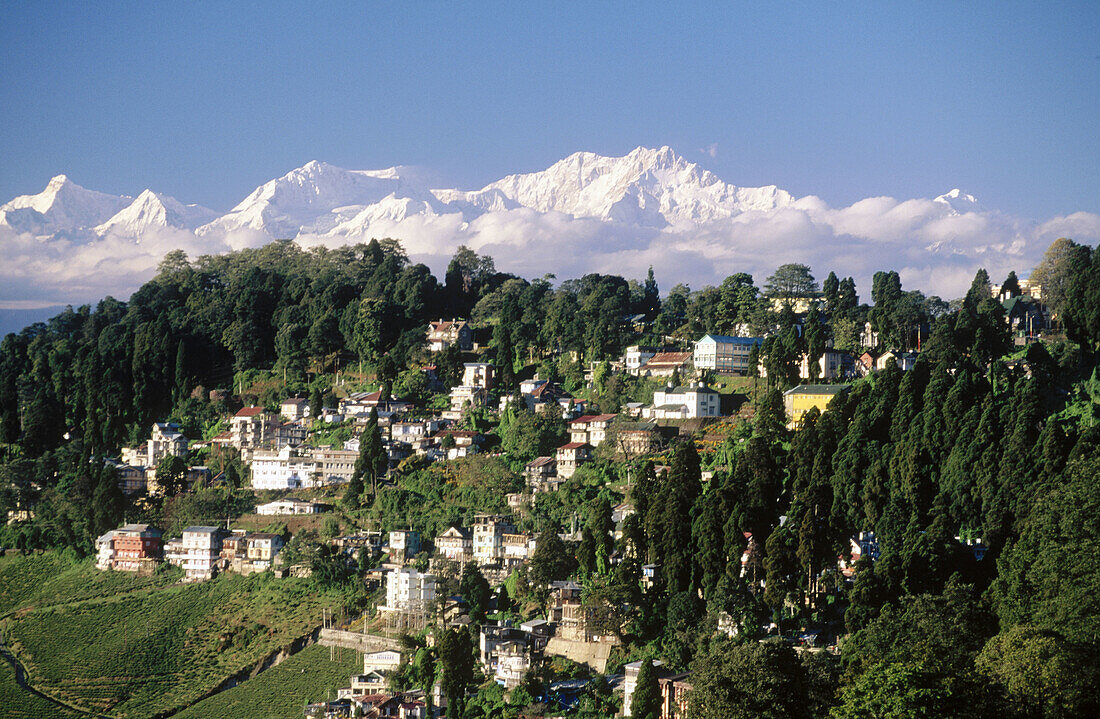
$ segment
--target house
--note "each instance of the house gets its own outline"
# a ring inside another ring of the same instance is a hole
[[[675,372],[679,372],[681,376],[690,372],[693,352],[661,352],[653,355],[638,371],[638,375],[644,377],[671,377]]]
[[[875,360],[875,369],[880,371],[885,369],[890,362],[894,362],[902,371],[909,371],[914,365],[918,356],[917,353],[895,351],[891,350],[885,352]]]
[[[145,573],[152,573],[163,558],[162,530],[154,526],[146,524],[127,524],[113,532],[114,537],[114,560],[111,567],[118,570]]]
[[[855,360],[848,353],[827,347],[817,361],[817,374],[815,379],[832,380],[849,377],[855,373]],[[801,379],[811,379],[809,371],[810,367],[809,356],[804,353],[801,359],[799,369],[799,375]]]
[[[822,300],[822,293],[815,293],[802,296],[777,296],[769,297],[772,312],[781,312],[788,305],[795,314],[807,314],[811,309],[819,306]]]
[[[290,421],[296,421],[301,420],[310,416],[310,407],[307,399],[295,397],[284,399],[280,404],[280,415]]]
[[[554,491],[561,485],[557,478],[555,457],[538,457],[525,465],[524,474],[527,484],[531,488],[533,493],[548,491]]]
[[[720,415],[720,397],[718,392],[700,383],[674,387],[670,384],[654,393],[653,406],[643,409],[642,416],[648,419],[687,419],[705,417],[716,417]]]
[[[186,454],[188,449],[188,440],[180,431],[180,427],[174,423],[154,423],[148,440],[142,445],[136,448],[123,448],[121,454],[121,460],[124,465],[139,467],[153,467],[162,459],[167,456],[182,456]]]
[[[692,686],[690,680],[690,673],[680,673],[671,675],[658,677],[658,682],[661,698],[659,719],[680,719],[687,717],[689,697]]]
[[[1005,319],[1012,331],[1022,331],[1029,336],[1048,328],[1049,322],[1040,302],[1027,295],[1019,295],[1010,298],[1004,299],[1002,303],[1005,310]]]
[[[387,574],[386,605],[378,607],[379,611],[404,612],[427,612],[431,609],[436,597],[436,579],[431,573],[423,573],[411,568],[394,568]]]
[[[658,352],[657,348],[635,345],[626,348],[624,355],[623,362],[627,373],[636,376],[644,365]]]
[[[360,675],[354,675],[350,677],[350,687],[337,689],[337,699],[355,696],[360,696],[385,692],[388,680],[387,676],[377,671],[370,671]]]
[[[275,423],[275,417],[269,414],[261,407],[252,406],[240,409],[230,420],[230,444],[238,449],[261,447],[270,442],[272,438],[272,427]]]
[[[402,659],[401,653],[394,650],[384,650],[364,654],[364,673],[376,671],[384,674],[397,671],[400,667]]]
[[[556,452],[556,467],[557,475],[562,481],[571,478],[575,473],[578,467],[592,459],[592,446],[584,442],[571,442],[558,448]]]
[[[641,660],[625,664],[623,668],[624,673],[623,690],[623,714],[626,718],[631,716],[631,707],[633,695],[636,690],[639,676],[643,662]],[[652,665],[655,670],[659,669],[664,663],[659,660],[653,660]]]
[[[257,450],[253,453],[251,465],[251,486],[257,490],[280,490],[318,487],[317,468],[316,463],[308,450],[300,451],[289,446],[285,446],[278,450]]]
[[[824,412],[829,402],[837,395],[848,390],[849,386],[840,384],[828,384],[826,385],[800,385],[784,392],[784,407],[789,420],[788,427],[797,428],[804,414],[812,408],[816,407],[819,412]]]
[[[182,563],[185,574],[184,582],[203,581],[211,578],[217,573],[217,565],[225,532],[217,527],[203,526],[189,526],[183,530],[182,543],[183,556]]]
[[[878,353],[872,350],[866,350],[855,360],[855,369],[857,374],[864,377],[874,371]]]
[[[841,557],[838,562],[838,566],[844,576],[850,578],[854,575],[856,563],[862,559],[873,561],[877,560],[879,556],[879,545],[874,531],[860,531],[858,535],[849,539],[850,551],[848,559]]]
[[[254,570],[259,569],[265,570],[270,567],[273,560],[285,544],[281,536],[273,533],[249,533],[246,537],[246,558],[252,565]]]
[[[437,552],[450,560],[463,564],[471,559],[473,545],[471,535],[469,531],[461,528],[452,526],[436,537],[434,542]]]
[[[111,466],[116,470],[118,477],[119,488],[125,495],[129,496],[147,492],[148,482],[146,474],[146,470],[144,466],[135,466],[109,460],[104,462]]]
[[[521,564],[533,556],[536,544],[535,539],[524,533],[504,533],[501,537],[501,554],[505,564],[509,566]]]
[[[467,385],[459,385],[450,390],[450,409],[442,414],[445,419],[456,420],[461,419],[465,411],[470,408],[484,407],[487,403],[488,393],[486,389]]]
[[[534,412],[542,411],[545,407],[556,405],[561,408],[563,417],[571,416],[571,410],[576,412],[576,407],[583,406],[583,400],[576,400],[557,383],[536,378],[522,381],[519,386],[519,394],[528,410]],[[500,397],[499,408],[502,412],[508,404],[513,401],[514,397],[510,395]]]
[[[693,359],[696,369],[704,369],[723,374],[737,373],[742,375],[747,374],[753,369],[750,357],[754,348],[762,343],[763,339],[758,337],[739,337],[708,334],[696,341],[693,355]]]
[[[502,516],[494,515],[475,515],[475,522],[473,526],[473,537],[472,552],[474,560],[481,565],[486,565],[495,563],[503,558],[503,535],[515,532],[515,527]]]
[[[480,363],[465,363],[463,367],[462,385],[486,390],[491,389],[494,384],[494,366],[490,363],[478,362]]]
[[[286,498],[257,506],[256,511],[258,515],[268,516],[308,514],[324,512],[328,505],[291,498]]]
[[[355,392],[339,400],[338,411],[344,418],[353,418],[360,423],[365,423],[373,410],[379,414],[380,420],[393,414],[406,412],[413,406],[410,402],[391,396],[383,397],[380,389],[372,392]]]
[[[615,414],[601,414],[597,415],[584,415],[572,421],[569,426],[571,442],[586,442],[594,447],[598,447],[606,438],[611,422],[618,416]]]
[[[629,457],[652,453],[659,451],[663,443],[663,436],[655,421],[644,421],[642,422],[622,422],[613,426],[613,433],[616,450],[619,455]]]
[[[448,321],[440,320],[428,323],[427,340],[430,351],[435,352],[443,351],[452,345],[457,345],[461,351],[471,351],[473,347],[473,333],[466,321],[455,319]]]
[[[418,532],[413,530],[405,530],[401,531],[391,531],[389,535],[390,559],[398,558],[404,560],[408,560],[414,557],[420,550],[420,536]]]

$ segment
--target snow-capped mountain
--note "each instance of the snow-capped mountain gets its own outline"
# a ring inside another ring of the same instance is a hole
[[[274,238],[292,238],[302,234],[324,234],[341,224],[353,220],[374,205],[395,199],[412,200],[419,211],[445,212],[444,206],[426,189],[414,186],[402,177],[397,167],[382,170],[350,171],[315,160],[278,178],[261,185],[227,214],[199,228],[198,234],[226,234],[242,230],[260,231]]]
[[[487,206],[489,202],[479,202],[479,197],[497,192],[518,205],[544,212],[557,211],[579,217],[592,217],[651,227],[722,220],[749,210],[767,211],[791,205],[795,200],[790,194],[774,186],[746,188],[728,184],[664,146],[657,150],[640,147],[622,157],[608,157],[586,152],[575,153],[540,172],[507,176],[466,199],[479,206]]]
[[[57,175],[50,180],[46,188],[38,194],[18,196],[0,207],[0,224],[19,232],[39,236],[72,233],[90,229],[105,221],[130,203],[132,198],[125,196],[119,196],[88,190],[76,184],[64,175]]]
[[[192,230],[213,219],[218,215],[215,211],[194,204],[184,205],[174,198],[146,189],[129,205],[105,222],[95,227],[94,232],[100,235],[112,234],[118,236],[139,239],[146,233],[167,227]]]
[[[957,188],[955,188],[944,194],[934,198],[934,202],[941,204],[948,208],[951,215],[961,215],[971,212],[982,212],[984,209],[973,195],[967,194]]]

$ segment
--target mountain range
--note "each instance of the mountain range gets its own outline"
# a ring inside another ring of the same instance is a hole
[[[0,207],[0,226],[36,236],[87,240],[110,235],[140,240],[145,234],[169,228],[192,231],[201,236],[224,236],[243,231],[263,234],[272,239],[314,237],[361,239],[367,237],[382,223],[388,227],[411,217],[458,216],[465,223],[487,214],[524,208],[541,213],[560,213],[575,218],[591,218],[635,228],[668,229],[722,222],[748,212],[768,212],[797,205],[796,197],[775,186],[745,187],[729,184],[665,147],[654,149],[640,147],[619,158],[584,152],[575,153],[539,172],[509,175],[478,190],[434,189],[420,185],[417,174],[399,166],[380,170],[347,170],[314,160],[256,188],[225,215],[146,189],[135,198],[108,194],[82,188],[63,174],[53,178],[41,193],[14,198]],[[979,210],[973,196],[954,190],[935,199],[949,215]]]
[[[147,188],[132,198],[85,189],[62,174],[52,179],[41,193],[16,197],[0,208],[0,309],[16,310],[95,300],[107,294],[124,297],[150,278],[166,252],[180,248],[191,257],[262,245],[276,239],[294,239],[303,247],[333,247],[387,236],[401,241],[410,258],[440,274],[461,244],[494,258],[498,269],[530,278],[551,274],[565,279],[596,271],[640,278],[651,265],[664,289],[681,282],[697,289],[741,271],[763,280],[781,263],[805,262],[821,277],[830,270],[853,276],[866,293],[875,271],[897,268],[906,286],[947,297],[961,296],[980,266],[999,279],[1013,268],[1023,277],[1054,238],[1065,236],[1088,243],[1100,242],[1100,216],[1083,211],[1037,221],[982,206],[975,197],[956,188],[934,198],[867,197],[844,207],[831,207],[816,195],[797,196],[777,186],[749,187],[729,183],[666,147],[638,148],[620,157],[577,152],[540,171],[506,176],[477,189],[441,188],[428,183],[421,168],[401,166],[378,170],[347,170],[315,160],[259,186],[226,213],[186,203]]]

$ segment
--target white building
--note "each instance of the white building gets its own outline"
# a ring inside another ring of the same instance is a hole
[[[217,570],[216,566],[222,546],[223,530],[216,527],[202,526],[191,526],[183,529],[182,546],[183,555],[182,564],[185,574],[185,581],[202,581],[212,578]]]
[[[389,534],[389,543],[391,559],[398,557],[405,559],[410,559],[420,552],[420,536],[417,531],[409,530],[403,531],[391,531]]]
[[[387,580],[386,603],[384,607],[379,607],[379,611],[429,611],[435,600],[436,593],[436,579],[431,573],[422,573],[414,568],[396,568],[387,573]]]
[[[699,382],[688,386],[670,387],[654,392],[653,406],[642,409],[642,416],[648,419],[685,419],[720,416],[720,394]]]
[[[503,558],[503,538],[505,534],[515,533],[515,527],[502,517],[491,515],[479,515],[475,520],[473,528],[473,558],[480,564],[491,564]]]
[[[287,446],[275,451],[259,450],[254,452],[251,464],[252,480],[252,488],[259,490],[280,490],[317,487],[316,463],[309,453],[300,453],[297,449]]]
[[[289,498],[257,506],[256,511],[258,515],[270,516],[308,514],[319,513],[324,510],[325,505],[318,503]]]
[[[280,405],[280,414],[287,419],[293,421],[299,420],[310,416],[310,407],[306,399],[296,397],[283,400]]]
[[[386,650],[382,651],[369,653],[364,654],[364,672],[367,673],[374,671],[384,673],[397,671],[400,668],[402,657],[400,652],[393,650]]]
[[[735,373],[747,374],[752,368],[750,355],[754,346],[761,344],[763,338],[753,337],[738,337],[706,334],[695,343],[693,358],[696,369],[704,369],[720,373]]]
[[[465,363],[462,380],[462,385],[485,389],[489,389],[493,386],[494,380],[494,366],[490,363]]]
[[[187,453],[188,445],[188,439],[181,434],[179,426],[173,423],[155,423],[152,428],[150,438],[143,444],[135,448],[123,448],[121,454],[121,463],[134,467],[155,467],[158,462],[166,456],[181,456]]]
[[[638,375],[640,370],[657,352],[657,348],[634,345],[626,348],[624,355],[624,365],[627,373],[634,375]]]

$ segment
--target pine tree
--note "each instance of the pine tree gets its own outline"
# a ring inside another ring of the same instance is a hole
[[[632,695],[629,716],[633,719],[660,719],[660,692],[656,674],[651,660],[645,658],[641,664],[634,692]]]

